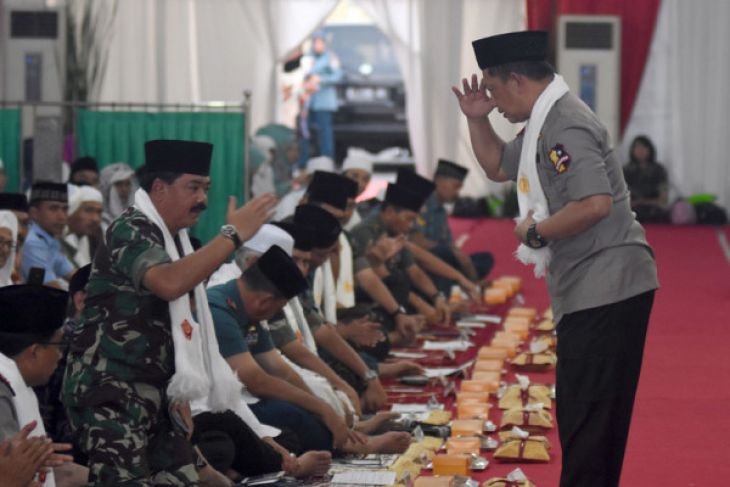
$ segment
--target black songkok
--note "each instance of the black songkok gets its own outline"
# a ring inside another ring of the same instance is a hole
[[[149,172],[170,172],[180,174],[184,173],[205,176],[209,175],[213,145],[208,143],[191,141],[175,140],[153,140],[145,143],[145,162],[144,171]]]
[[[2,312],[2,318],[0,322],[0,334],[25,335],[40,335],[49,334],[62,327],[65,319],[68,300],[68,292],[40,285],[29,285],[25,284],[0,287],[0,308]]]
[[[294,261],[281,247],[274,245],[257,260],[256,263],[261,271],[267,278],[279,291],[284,297],[288,300],[300,294],[309,287],[307,281],[299,269]]]
[[[472,42],[472,44],[479,67],[482,70],[492,67],[514,62],[525,61],[543,61],[547,59],[548,36],[546,31],[519,31],[482,38]]]
[[[68,202],[68,189],[67,184],[42,181],[32,184],[30,202],[31,204],[43,201],[56,201],[66,203]]]
[[[419,175],[414,171],[407,169],[399,169],[397,175],[397,179],[396,184],[409,190],[412,192],[417,194],[422,197],[424,201],[432,194],[435,188],[435,184],[430,180]]]
[[[21,193],[0,193],[0,210],[7,210],[25,212],[29,212],[29,205],[27,197]]]
[[[440,176],[453,178],[463,182],[466,177],[468,173],[468,169],[453,162],[443,159],[439,159],[436,171],[434,177]]]
[[[336,218],[327,211],[315,205],[305,204],[297,207],[295,212],[294,223],[312,228],[314,231],[314,239],[312,245],[313,248],[327,248],[332,246],[337,240],[342,229],[340,224]]]
[[[356,182],[344,176],[335,173],[324,171],[315,171],[312,180],[307,189],[307,194],[310,201],[329,204],[341,210],[345,210],[347,206],[347,198],[356,198],[358,191],[358,186]]]
[[[389,183],[386,192],[384,202],[403,209],[419,212],[426,198],[413,191],[406,187],[399,184]]]

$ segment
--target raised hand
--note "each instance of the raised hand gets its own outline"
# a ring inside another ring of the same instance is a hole
[[[473,74],[471,78],[471,84],[465,77],[462,81],[463,89],[463,94],[456,86],[452,86],[452,90],[456,96],[461,110],[464,115],[469,118],[482,118],[489,114],[496,106],[495,100],[487,95],[486,84],[485,77],[478,83],[477,75]]]
[[[228,207],[226,222],[236,227],[238,231],[240,239],[243,241],[249,240],[270,217],[272,211],[277,203],[276,197],[271,194],[264,194],[256,197],[247,202],[243,207],[236,208],[236,201],[234,197],[230,197]]]
[[[42,470],[43,464],[54,454],[54,448],[50,441],[41,437],[28,438],[30,434],[37,425],[35,420],[26,425],[12,438],[0,443],[0,478],[4,487],[22,487],[40,485],[36,482],[32,482],[34,476]]]

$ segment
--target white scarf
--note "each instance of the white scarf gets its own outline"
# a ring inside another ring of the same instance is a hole
[[[20,429],[31,421],[36,421],[37,425],[29,436],[42,436],[46,434],[40,412],[36,395],[32,388],[27,385],[20,372],[15,361],[0,352],[0,374],[9,382],[14,393],[13,402],[13,406],[18,419]],[[52,468],[48,473],[43,487],[55,487],[55,479]]]
[[[314,354],[318,354],[317,346],[308,323],[307,323],[301,303],[298,297],[294,297],[287,303],[283,309],[284,314],[289,325],[297,336],[301,336],[305,346]]]
[[[240,401],[242,386],[235,373],[220,354],[204,286],[201,282],[194,289],[194,294],[198,320],[193,319],[188,293],[170,302],[169,306],[175,357],[175,372],[167,388],[167,393],[170,398],[188,401],[208,396],[210,408],[213,412],[236,410]],[[178,261],[180,257],[172,235],[144,189],[139,188],[134,196],[134,206],[152,221],[163,233],[166,250],[172,261]],[[187,230],[183,229],[177,233],[185,256],[193,253]]]
[[[546,198],[539,179],[536,161],[538,139],[546,118],[554,103],[570,90],[561,75],[555,74],[554,78],[537,99],[532,109],[530,117],[525,129],[519,164],[517,183],[520,214],[519,221],[523,220],[532,209],[534,221],[539,222],[549,217],[549,210]],[[548,246],[535,250],[522,243],[517,248],[516,257],[525,264],[535,264],[534,273],[536,277],[544,276],[549,266],[552,254]]]
[[[64,236],[64,241],[75,251],[74,255],[70,259],[75,266],[79,268],[91,263],[90,246],[90,242],[88,236],[85,235],[80,237],[70,232]]]
[[[14,246],[10,251],[7,259],[4,265],[0,269],[0,287],[12,285],[12,274],[15,263],[16,250]],[[0,228],[8,228],[11,233],[11,240],[13,244],[17,244],[17,229],[18,225],[16,216],[12,211],[6,210],[0,210]]]
[[[340,233],[339,239],[340,243],[339,264],[339,271],[336,283],[336,305],[347,309],[355,306],[354,280],[352,248],[347,237],[344,233]]]
[[[326,321],[333,324],[337,324],[336,303],[336,287],[332,267],[329,258],[315,272],[313,286],[313,293],[315,304],[322,312]]]

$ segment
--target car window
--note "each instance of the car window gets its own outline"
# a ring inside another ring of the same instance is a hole
[[[376,27],[372,25],[330,25],[324,27],[329,48],[333,50],[339,59],[344,72],[351,76],[357,76],[362,74],[361,67],[368,64],[372,69],[371,76],[380,76],[400,78],[400,71],[391,44],[384,34]]]

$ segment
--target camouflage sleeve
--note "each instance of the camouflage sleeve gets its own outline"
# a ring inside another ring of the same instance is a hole
[[[172,262],[164,247],[164,242],[161,232],[151,221],[143,217],[135,217],[123,220],[118,220],[107,236],[109,249],[117,270],[128,278],[134,285],[137,292],[141,290],[143,277],[147,270],[156,265]]]
[[[270,334],[273,342],[276,347],[280,349],[292,342],[296,340],[296,335],[283,313],[281,313],[268,321]]]
[[[356,273],[360,271],[371,267],[370,263],[366,255],[368,245],[372,239],[371,232],[368,231],[368,227],[362,224],[360,224],[354,228],[350,235],[351,237],[351,243],[354,262],[354,270]]]

